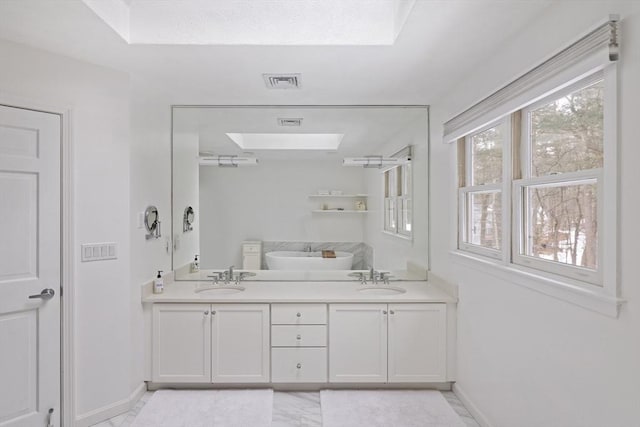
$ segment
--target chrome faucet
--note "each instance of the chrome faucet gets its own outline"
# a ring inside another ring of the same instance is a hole
[[[379,273],[375,271],[374,267],[372,265],[369,272],[369,279],[371,280],[372,284],[376,284],[378,283]]]
[[[380,272],[379,275],[381,280],[383,280],[383,282],[385,285],[389,285],[389,278],[391,277],[389,272]]]
[[[232,265],[224,272],[225,282],[225,284],[229,284],[229,282],[233,280],[233,274],[234,266]]]

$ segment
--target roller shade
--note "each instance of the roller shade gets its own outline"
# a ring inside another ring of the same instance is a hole
[[[618,15],[611,15],[607,21],[574,43],[494,93],[444,123],[444,142],[449,143],[495,120],[545,96],[551,91],[563,86],[569,85],[583,77],[618,60],[619,54],[619,34],[618,30],[619,20]]]

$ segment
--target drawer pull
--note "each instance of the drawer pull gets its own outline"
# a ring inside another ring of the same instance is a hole
[[[299,319],[301,317],[301,313],[299,312],[298,311],[296,315]]]
[[[211,313],[213,315],[217,314],[215,313],[217,312],[212,310]]]
[[[207,311],[204,311],[204,315],[207,316],[209,313],[208,309]]]
[[[390,314],[392,315],[396,313],[392,310],[390,310]]]
[[[382,313],[383,315],[387,315],[387,311],[385,310],[383,310]]]
[[[301,363],[298,363],[296,367],[298,368],[296,369],[301,369],[302,366]]]
[[[301,340],[301,336],[299,333],[296,337],[297,340]]]

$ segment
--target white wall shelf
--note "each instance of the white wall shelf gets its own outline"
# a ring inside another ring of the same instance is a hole
[[[315,194],[307,196],[310,198],[366,198],[369,196],[366,194],[356,194],[350,195],[352,194],[340,195],[322,195]]]
[[[332,209],[329,209],[325,210],[312,210],[312,213],[332,213],[349,214],[356,213],[361,214],[366,213],[369,211],[367,210],[342,210]]]

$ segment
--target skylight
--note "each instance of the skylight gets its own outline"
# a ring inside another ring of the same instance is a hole
[[[155,0],[82,0],[88,6],[129,44],[180,44],[203,45],[392,45],[400,32],[416,0],[282,0],[262,1],[240,0],[187,0],[177,1]]]
[[[318,134],[286,133],[227,133],[226,135],[243,150],[325,150],[330,151],[337,150],[345,134],[332,134],[328,133]]]

